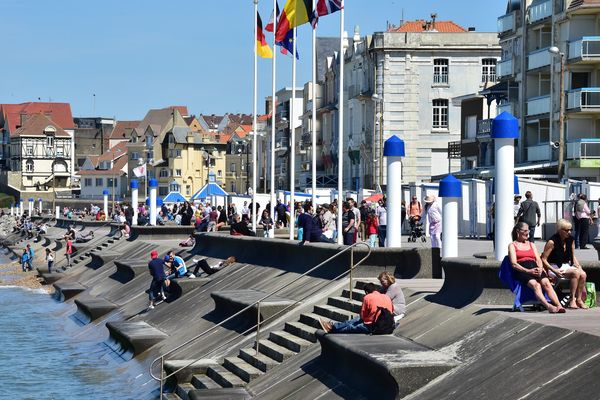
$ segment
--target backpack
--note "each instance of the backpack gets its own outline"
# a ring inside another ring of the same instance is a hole
[[[389,334],[393,333],[395,325],[394,318],[393,314],[386,308],[378,306],[378,312],[374,322],[372,323],[371,330],[371,334],[376,335],[380,335]]]

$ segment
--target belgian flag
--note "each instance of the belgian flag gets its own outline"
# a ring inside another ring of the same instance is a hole
[[[262,21],[260,16],[258,12],[257,13],[256,39],[257,53],[259,57],[266,58],[272,58],[273,54],[271,49],[268,45],[266,41],[265,36],[263,32]]]
[[[288,31],[296,27],[309,22],[309,18],[312,12],[312,0],[287,0],[287,1],[278,21],[276,35],[276,41],[281,42],[285,40]]]

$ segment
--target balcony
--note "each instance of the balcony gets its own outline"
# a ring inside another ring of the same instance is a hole
[[[550,95],[541,96],[529,99],[527,102],[527,116],[549,113],[550,109]]]
[[[537,50],[533,52],[529,53],[528,60],[528,70],[531,70],[548,66],[550,65],[551,61],[552,54],[548,52],[548,48],[542,48],[544,49]]]
[[[436,85],[447,85],[448,83],[448,74],[434,74],[433,79],[433,83]]]
[[[574,160],[600,160],[600,139],[591,138],[589,139],[581,139],[567,142],[567,159]],[[594,162],[595,166],[597,166],[597,162]]]
[[[514,11],[498,18],[497,23],[497,32],[500,34],[514,31],[516,28],[516,12]]]
[[[491,127],[492,119],[486,119],[484,120],[478,120],[477,123],[477,135],[476,133],[477,138],[486,138],[490,137],[491,131]]]
[[[600,60],[600,36],[590,36],[588,37],[583,37],[580,39],[569,43],[568,54],[568,60],[574,60],[589,61],[596,62]]]
[[[570,110],[584,112],[596,112],[600,111],[600,88],[582,88],[580,89],[572,90],[567,93],[567,109]]]
[[[497,113],[498,115],[502,113],[503,112],[507,112],[514,116],[515,115],[514,104],[510,102],[505,102],[507,103],[503,103],[497,106]]]
[[[549,143],[544,143],[536,145],[527,147],[527,161],[531,162],[544,161],[551,161],[551,147]]]
[[[513,60],[511,59],[508,60],[505,60],[500,62],[497,66],[497,74],[500,78],[501,77],[512,75],[514,74],[514,71]]]
[[[546,1],[530,6],[528,11],[529,13],[529,23],[535,23],[551,16],[552,14],[552,0],[546,0]]]

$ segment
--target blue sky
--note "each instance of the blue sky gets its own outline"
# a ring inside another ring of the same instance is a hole
[[[0,67],[0,103],[16,103],[41,99],[71,103],[74,116],[91,116],[94,112],[93,94],[95,94],[95,115],[125,119],[142,119],[148,109],[174,105],[187,105],[192,114],[221,114],[227,112],[252,112],[253,0],[51,0],[0,0],[0,13],[2,21],[4,59]],[[404,20],[427,19],[432,12],[436,12],[439,20],[452,20],[464,27],[474,26],[479,31],[495,31],[497,17],[505,13],[506,0],[346,0],[346,29],[351,37],[355,25],[359,25],[361,35],[385,30],[387,22],[398,24],[404,12]],[[298,45],[301,59],[298,63],[298,87],[310,79],[310,26],[306,25],[298,30]],[[271,61],[259,59],[259,112],[264,112],[264,97],[271,94]],[[291,86],[291,58],[280,56],[278,60],[277,87]],[[318,35],[339,37],[339,15],[335,14],[320,20]],[[259,10],[265,26],[271,13],[272,0],[259,0]],[[286,0],[278,0],[282,9]],[[272,36],[267,33],[267,41],[271,42]]]

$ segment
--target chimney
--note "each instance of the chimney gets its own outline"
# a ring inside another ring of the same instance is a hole
[[[436,13],[432,13],[431,16],[432,19],[431,24],[431,30],[434,31],[436,30],[435,24],[437,16],[437,14]]]
[[[468,32],[475,32],[476,30],[476,28],[474,27],[468,27]]]

